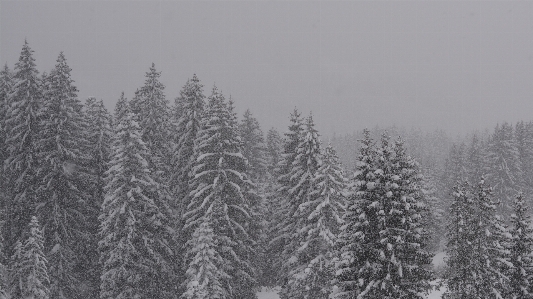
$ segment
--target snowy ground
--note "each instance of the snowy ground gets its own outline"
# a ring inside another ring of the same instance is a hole
[[[257,294],[259,299],[279,299],[279,296],[277,295],[278,289],[270,289],[264,288],[259,292]],[[438,252],[434,257],[432,262],[434,267],[436,268],[444,266],[444,259],[446,256],[444,252]],[[435,290],[429,293],[427,299],[441,299],[444,292],[445,292],[445,288],[443,286],[441,289]],[[438,283],[435,281],[431,283],[434,287]]]
[[[262,291],[257,293],[258,297],[258,299],[279,299],[279,296],[278,296],[276,291]],[[444,289],[440,290],[431,292],[427,298],[428,299],[441,299],[442,294],[444,293]]]

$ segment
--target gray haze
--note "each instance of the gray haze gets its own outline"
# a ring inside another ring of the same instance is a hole
[[[0,5],[0,62],[13,67],[26,37],[35,53],[36,62],[40,72],[52,69],[60,51],[64,51],[82,100],[89,96],[102,98],[111,110],[123,90],[129,99],[144,82],[144,75],[153,61],[162,73],[161,81],[166,85],[166,96],[172,103],[187,79],[196,73],[205,86],[205,94],[209,95],[214,82],[226,96],[232,95],[240,114],[249,107],[265,129],[274,126],[284,131],[288,123],[288,114],[295,105],[306,114],[312,110],[319,130],[326,135],[336,132],[341,134],[365,127],[395,124],[408,127],[442,128],[453,134],[494,126],[499,121],[533,120],[533,2],[476,1],[472,2],[447,1],[341,2],[332,1],[292,2],[220,1],[212,2],[108,1],[2,1]]]

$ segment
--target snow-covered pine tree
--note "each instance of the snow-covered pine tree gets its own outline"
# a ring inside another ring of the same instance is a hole
[[[377,152],[375,146],[375,142],[372,138],[369,130],[365,129],[363,132],[363,138],[360,142],[360,148],[356,163],[356,170],[354,178],[353,189],[347,199],[346,206],[346,210],[343,216],[343,224],[336,240],[336,248],[338,259],[339,259],[335,266],[334,290],[332,294],[333,298],[337,299],[354,298],[361,292],[359,290],[365,281],[359,274],[360,267],[364,265],[364,250],[371,250],[372,248],[364,248],[357,245],[364,239],[372,238],[377,240],[377,232],[370,228],[371,225],[375,226],[376,221],[375,217],[368,217],[362,213],[363,202],[375,200],[371,191],[375,183],[376,178],[375,175],[377,159]]]
[[[85,113],[86,123],[85,132],[87,140],[87,147],[85,151],[88,156],[86,168],[87,168],[91,179],[86,184],[89,192],[91,209],[94,213],[88,215],[88,230],[92,240],[87,244],[84,256],[86,266],[81,278],[88,284],[91,292],[90,298],[97,298],[100,280],[101,269],[98,263],[97,239],[99,226],[98,215],[104,200],[105,174],[108,168],[112,150],[111,146],[113,133],[112,126],[112,117],[105,107],[103,101],[91,97],[86,100],[85,107]]]
[[[43,232],[37,219],[34,215],[29,225],[29,231],[28,238],[24,244],[22,251],[22,259],[21,264],[24,275],[25,283],[23,293],[23,298],[42,299],[48,299],[50,296],[48,270],[47,261],[44,252],[44,239]]]
[[[469,181],[477,181],[480,177],[484,175],[485,168],[484,164],[485,150],[483,142],[478,134],[474,134],[466,151],[465,163],[466,167],[466,179]]]
[[[457,183],[452,192],[453,200],[450,207],[449,213],[450,217],[447,226],[447,231],[446,235],[447,239],[446,249],[447,259],[446,261],[447,267],[444,277],[446,282],[447,288],[444,298],[448,299],[461,298],[474,298],[474,283],[471,268],[474,263],[474,252],[472,242],[474,238],[470,224],[475,216],[474,204],[473,204],[470,184],[466,181]]]
[[[299,233],[302,237],[303,241],[297,251],[298,263],[301,267],[297,273],[292,278],[300,294],[305,298],[326,298],[331,292],[334,269],[334,246],[342,221],[342,217],[345,206],[345,200],[347,189],[347,182],[335,151],[330,143],[322,155],[322,163],[317,170],[312,180],[312,190],[309,195],[309,201],[300,205],[303,225]]]
[[[277,131],[273,127],[268,131],[267,138],[267,148],[266,153],[267,169],[263,191],[264,191],[264,201],[262,217],[262,232],[260,240],[260,244],[262,248],[261,272],[259,284],[263,286],[274,287],[278,278],[278,272],[274,263],[279,257],[280,248],[272,247],[270,243],[277,235],[275,228],[280,222],[283,216],[279,213],[281,210],[279,206],[280,200],[278,190],[280,186],[277,181],[277,170],[278,164],[281,158],[282,150],[282,140]]]
[[[421,196],[421,177],[418,171],[417,163],[406,154],[401,139],[390,145],[389,137],[384,134],[381,140],[381,146],[374,152],[373,169],[369,167],[366,156],[362,155],[356,175],[355,192],[356,200],[355,225],[351,224],[354,229],[352,238],[354,239],[342,253],[337,279],[340,284],[340,290],[335,296],[342,298],[350,297],[365,298],[424,298],[430,287],[431,274],[426,268],[431,262],[431,257],[427,250],[427,236],[422,226],[422,215],[425,209]],[[344,242],[347,229],[343,229],[339,238]],[[350,272],[353,277],[345,277]],[[349,207],[347,215],[352,214]],[[349,227],[349,222],[342,227]],[[364,148],[368,142],[363,141]],[[352,265],[348,267],[342,265]]]
[[[510,251],[510,261],[513,265],[509,277],[509,293],[508,298],[515,299],[528,299],[533,298],[533,287],[530,282],[533,277],[533,230],[531,227],[531,221],[527,206],[522,195],[523,194],[519,194],[514,201],[514,212],[511,217],[511,225],[509,233],[511,234]]]
[[[211,214],[215,215],[220,214],[222,206],[221,202],[215,202],[212,209],[193,233],[192,238],[187,242],[186,246],[187,250],[185,258],[190,261],[186,272],[185,291],[180,298],[189,299],[221,299],[230,298],[227,291],[228,287],[222,284],[229,282],[230,278],[222,268],[224,262],[217,250],[216,237],[211,226]]]
[[[114,129],[121,120],[125,114],[129,111],[129,105],[130,105],[127,99],[124,95],[124,92],[122,92],[120,97],[117,102],[114,109],[113,122],[113,127]]]
[[[306,257],[307,252],[302,252],[305,248],[305,243],[308,231],[304,231],[308,220],[313,211],[305,208],[311,204],[311,194],[313,190],[313,182],[318,169],[322,163],[320,142],[318,133],[314,126],[315,125],[311,114],[306,120],[306,127],[304,132],[304,136],[297,148],[297,154],[293,162],[290,174],[289,174],[292,187],[286,191],[289,197],[288,208],[286,218],[283,222],[284,230],[283,228],[282,233],[288,236],[288,243],[286,243],[282,255],[285,260],[284,262],[283,273],[287,273],[287,281],[281,285],[282,289],[280,295],[281,298],[286,298],[303,297],[306,292],[306,286],[302,284],[306,279],[299,280],[312,259],[316,257],[312,252]],[[309,248],[312,251],[316,248]],[[306,228],[310,230],[311,226]]]
[[[3,161],[7,158],[6,137],[7,130],[6,125],[6,121],[9,104],[8,100],[13,86],[13,75],[11,71],[5,63],[4,68],[0,72],[0,162],[2,162],[2,167],[0,167],[0,175],[4,174],[3,173]]]
[[[9,259],[8,272],[8,277],[9,293],[10,297],[15,299],[24,298],[25,272],[22,265],[23,259],[23,243],[18,239],[13,246],[13,253]]]
[[[100,240],[99,244],[100,260],[103,270],[101,277],[100,298],[105,299],[148,298],[173,298],[176,290],[172,270],[172,231],[168,204],[160,194],[159,184],[154,180],[145,157],[149,155],[149,151],[141,136],[141,129],[134,119],[133,114],[126,112],[117,127],[113,145],[113,155],[107,175],[106,193],[100,217]]]
[[[248,161],[248,173],[251,179],[256,183],[262,183],[265,177],[267,165],[265,157],[265,147],[263,134],[258,121],[252,114],[248,108],[244,114],[240,124],[239,125],[239,132],[243,146],[243,151],[242,153]]]
[[[4,241],[2,232],[3,226],[3,221],[0,221],[0,299],[7,299],[7,285],[6,280],[7,276],[6,259],[4,253]]]
[[[37,205],[37,214],[41,220],[45,234],[45,250],[49,264],[50,288],[50,296],[54,298],[71,298],[78,294],[77,286],[79,282],[79,277],[84,259],[87,249],[87,245],[91,243],[88,226],[91,216],[97,213],[96,207],[90,205],[87,187],[83,185],[89,178],[87,172],[80,166],[87,165],[87,158],[84,152],[87,141],[83,131],[85,120],[81,110],[83,106],[77,97],[77,90],[70,75],[71,70],[67,63],[63,53],[60,53],[55,67],[48,77],[51,85],[46,89],[44,104],[41,112],[42,118],[39,124],[40,137],[37,143],[37,152],[36,157],[41,161],[36,169],[39,177]],[[78,273],[75,268],[80,269]]]
[[[36,143],[42,133],[40,132],[38,116],[42,103],[42,95],[33,52],[26,40],[14,69],[12,92],[9,95],[8,100],[10,104],[5,121],[6,129],[6,138],[7,158],[4,163],[5,179],[8,187],[7,191],[10,195],[5,206],[6,216],[4,229],[5,249],[6,256],[12,256],[15,243],[21,239],[27,223],[29,223],[35,206],[35,194],[37,162],[35,155],[37,151]]]
[[[522,181],[523,177],[522,166],[520,162],[520,155],[514,137],[513,127],[506,122],[501,125],[497,125],[489,142],[485,159],[486,163],[486,170],[485,168],[487,182],[493,187],[495,199],[501,203],[498,207],[498,213],[505,218],[511,214],[514,197],[520,190],[523,185]]]
[[[275,128],[271,128],[267,133],[266,157],[267,167],[268,172],[274,177],[275,170],[278,166],[281,159],[283,142],[278,132]]]
[[[477,298],[499,298],[504,296],[508,291],[509,278],[507,273],[513,267],[509,260],[510,258],[509,245],[510,237],[505,226],[500,216],[496,215],[496,204],[492,199],[492,189],[486,183],[483,176],[473,191],[473,199],[475,215],[470,224],[470,228],[474,237],[472,244],[474,248],[474,258],[475,262],[471,269],[474,280],[474,287]]]
[[[31,220],[27,229],[27,239],[23,242],[17,241],[11,261],[10,268],[10,280],[11,298],[25,298],[48,299],[50,295],[47,262],[44,251],[44,241],[43,232],[36,217],[32,216]]]
[[[273,237],[270,241],[269,246],[270,255],[277,258],[272,262],[275,271],[278,285],[285,283],[288,273],[283,271],[283,266],[286,261],[282,254],[291,237],[286,227],[285,223],[289,217],[289,194],[288,190],[294,186],[290,179],[292,166],[298,153],[298,146],[303,139],[304,126],[299,113],[296,108],[290,115],[290,124],[288,130],[285,134],[283,149],[279,163],[275,169],[275,173],[279,188],[276,195],[271,198],[270,204],[273,211],[272,218],[268,221],[273,224],[270,230],[269,234]]]
[[[161,184],[166,182],[170,173],[170,162],[172,145],[171,130],[171,124],[168,101],[165,97],[164,90],[165,86],[158,80],[162,73],[157,71],[153,63],[146,75],[145,84],[136,92],[135,96],[130,102],[131,107],[137,121],[142,131],[142,138],[148,148],[150,155],[146,157],[155,179]]]
[[[515,129],[515,142],[519,154],[519,158],[522,169],[522,188],[525,198],[527,194],[533,194],[533,122],[526,123],[522,121],[516,124]]]
[[[200,225],[202,220],[215,202],[219,201],[221,205],[221,214],[211,220],[217,244],[217,250],[221,255],[224,261],[222,268],[230,277],[228,284],[231,288],[226,290],[231,298],[255,298],[253,287],[255,283],[255,270],[252,265],[253,251],[255,244],[251,232],[254,222],[250,205],[250,199],[255,197],[253,184],[246,175],[246,160],[240,152],[241,146],[236,124],[222,94],[214,87],[202,119],[201,129],[195,142],[194,154],[196,158],[193,165],[190,183],[190,202],[184,215],[185,223],[184,229],[188,237]],[[191,263],[186,260],[184,264]]]
[[[205,104],[205,97],[203,93],[203,86],[195,74],[193,78],[188,80],[180,92],[180,96],[176,100],[176,107],[180,106],[180,111],[179,117],[176,122],[176,128],[175,145],[172,158],[172,166],[173,170],[171,176],[170,184],[173,194],[176,208],[180,218],[188,204],[189,187],[188,183],[190,178],[189,175],[192,167],[194,154],[194,143],[201,128],[201,119]]]

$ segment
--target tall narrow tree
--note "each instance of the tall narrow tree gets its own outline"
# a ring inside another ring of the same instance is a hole
[[[431,274],[426,268],[431,262],[431,257],[427,250],[427,235],[421,225],[424,206],[421,197],[421,184],[416,162],[407,156],[401,139],[391,145],[388,136],[384,135],[379,148],[368,155],[366,147],[371,141],[363,141],[363,147],[356,174],[355,191],[355,218],[349,208],[347,221],[355,221],[355,223],[346,223],[341,235],[342,257],[338,267],[337,279],[340,290],[335,296],[342,298],[348,297],[367,298],[424,298],[430,287]],[[353,237],[344,235],[352,229]]]
[[[37,161],[35,155],[37,151],[36,143],[41,133],[39,126],[39,114],[42,104],[42,95],[33,52],[26,40],[18,61],[15,66],[13,80],[13,88],[7,100],[10,104],[5,121],[6,130],[6,147],[8,156],[4,163],[7,186],[10,196],[6,204],[6,218],[4,230],[6,256],[12,256],[15,243],[21,239],[25,226],[29,222],[35,206],[35,194]]]
[[[239,125],[239,132],[243,146],[243,155],[248,161],[248,172],[252,180],[257,183],[263,183],[266,173],[265,147],[263,134],[258,121],[252,114],[248,108],[244,114],[240,124]]]
[[[170,182],[176,203],[175,203],[180,219],[183,214],[189,200],[189,177],[193,162],[194,146],[194,142],[197,138],[201,127],[201,119],[205,105],[204,101],[203,86],[195,74],[193,78],[188,80],[183,88],[180,92],[180,96],[176,100],[176,106],[180,107],[181,112],[176,125],[175,146],[173,152],[172,163],[173,169]]]
[[[84,152],[87,141],[82,130],[85,122],[81,109],[82,105],[77,96],[77,90],[70,75],[71,69],[67,64],[64,54],[60,53],[55,67],[49,76],[50,84],[45,94],[45,99],[42,111],[43,118],[39,126],[41,136],[37,144],[38,149],[37,158],[41,161],[36,169],[39,176],[37,207],[37,213],[42,220],[45,236],[45,249],[49,263],[49,273],[51,282],[50,293],[53,298],[71,298],[78,293],[77,286],[81,273],[76,270],[76,266],[83,265],[84,257],[87,249],[85,244],[90,244],[88,225],[91,216],[97,213],[96,206],[90,204],[88,194],[84,182],[89,178],[86,170],[80,167],[87,164],[87,157]]]
[[[232,287],[226,290],[231,298],[254,298],[255,270],[252,265],[254,241],[251,235],[253,225],[252,212],[250,206],[251,199],[255,197],[254,186],[246,174],[246,160],[240,152],[241,146],[236,124],[222,94],[214,87],[204,114],[201,129],[195,142],[195,158],[190,182],[191,200],[184,215],[185,223],[184,229],[188,237],[193,233],[216,201],[221,203],[221,212],[217,217],[213,217],[213,228],[218,245],[217,250],[221,255],[224,261],[222,268],[232,279],[226,284]],[[184,264],[190,264],[189,260]]]
[[[153,178],[145,157],[149,155],[149,151],[141,136],[141,129],[134,119],[133,113],[126,113],[118,125],[116,134],[114,138],[113,155],[107,175],[106,194],[100,218],[101,225],[100,232],[101,239],[99,243],[100,259],[103,269],[101,280],[100,299],[132,298],[172,298],[175,289],[172,271],[172,231],[170,224],[169,205],[161,198],[159,185]]]
[[[510,293],[509,298],[516,299],[520,298],[526,299],[533,298],[533,287],[530,282],[533,277],[533,230],[531,227],[531,222],[527,207],[522,194],[519,194],[514,201],[514,212],[511,217],[511,221],[512,225],[510,229],[511,238],[510,251],[510,261],[513,266],[510,272]]]
[[[86,167],[90,175],[90,179],[85,185],[88,189],[90,198],[89,203],[91,209],[94,213],[88,215],[88,229],[91,239],[87,244],[84,256],[85,264],[85,270],[82,275],[82,279],[90,286],[90,297],[95,299],[98,295],[99,283],[101,271],[98,262],[97,240],[99,226],[98,219],[98,214],[104,201],[105,189],[105,173],[109,167],[109,163],[112,152],[111,146],[113,133],[112,128],[112,119],[110,114],[105,107],[103,101],[91,97],[86,100],[85,107],[87,148],[84,150],[88,156]]]

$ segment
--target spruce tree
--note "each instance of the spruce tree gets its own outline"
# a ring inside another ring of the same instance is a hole
[[[530,216],[522,194],[519,194],[514,201],[514,212],[511,217],[511,227],[509,233],[511,234],[510,251],[510,261],[513,265],[509,276],[510,285],[509,292],[510,290],[509,298],[515,299],[522,298],[524,299],[533,298],[533,288],[530,282],[533,277],[533,258],[532,254],[533,246],[533,230],[531,224]]]
[[[86,282],[90,284],[91,293],[90,298],[98,298],[99,278],[101,271],[98,264],[97,239],[99,225],[98,220],[98,213],[104,201],[105,173],[109,167],[109,163],[112,152],[111,146],[113,133],[112,128],[112,119],[110,114],[105,107],[103,101],[91,97],[86,100],[85,106],[86,130],[87,147],[85,151],[88,156],[86,168],[90,174],[90,180],[84,185],[88,188],[90,199],[89,203],[93,212],[88,217],[88,231],[91,237],[90,241],[87,245],[84,256],[86,266],[82,277]]]
[[[47,261],[44,252],[44,239],[43,232],[37,219],[34,215],[29,225],[29,234],[22,250],[23,250],[22,271],[24,271],[26,282],[25,280],[24,298],[41,299],[47,299],[50,297]]]
[[[24,298],[47,299],[50,297],[47,261],[44,252],[44,241],[43,232],[36,217],[34,215],[29,224],[27,238],[24,242],[16,242],[15,251],[11,259],[10,275],[11,277],[11,292],[12,298]]]
[[[277,237],[276,224],[280,223],[282,218],[279,193],[277,191],[280,187],[277,181],[277,170],[278,164],[281,158],[282,150],[282,140],[277,131],[273,127],[268,131],[267,138],[267,148],[266,152],[267,170],[263,192],[264,192],[264,202],[262,218],[262,232],[260,242],[262,247],[261,272],[259,284],[263,286],[274,287],[278,278],[278,273],[275,261],[279,259],[278,253],[281,249],[270,245],[273,239]]]
[[[470,224],[475,215],[475,209],[473,204],[470,184],[466,181],[457,183],[453,190],[452,195],[454,199],[449,210],[450,219],[447,225],[447,231],[446,235],[447,239],[446,250],[447,258],[446,263],[448,267],[444,276],[447,287],[445,298],[473,298],[474,294],[474,282],[471,270],[474,263],[474,256],[473,241],[475,237]]]
[[[146,158],[153,173],[155,179],[160,183],[165,183],[170,173],[169,169],[172,144],[170,136],[171,130],[170,114],[169,112],[168,101],[165,97],[164,90],[165,86],[158,80],[162,73],[157,71],[153,62],[150,69],[145,76],[146,77],[145,84],[136,93],[134,98],[130,101],[131,111],[135,114],[135,119],[138,123],[142,131],[142,139],[148,148],[150,155]]]
[[[275,170],[278,166],[281,159],[283,142],[278,132],[275,128],[271,128],[267,133],[266,151],[266,155],[267,169],[270,175],[274,176]]]
[[[195,142],[194,154],[196,158],[193,165],[190,182],[191,198],[184,215],[185,223],[184,230],[187,236],[191,236],[193,231],[200,225],[202,220],[211,209],[215,202],[220,202],[222,212],[212,219],[212,224],[217,244],[217,250],[221,255],[224,261],[222,268],[230,277],[230,281],[222,284],[232,287],[225,289],[231,298],[255,298],[253,287],[255,283],[255,270],[252,265],[253,251],[255,241],[252,236],[254,221],[250,203],[256,197],[253,184],[248,178],[246,172],[246,160],[240,151],[241,147],[235,120],[222,94],[214,87],[202,119],[201,129]],[[187,259],[184,264],[191,264]]]
[[[217,251],[216,237],[211,226],[210,221],[211,216],[208,214],[194,232],[192,237],[186,244],[187,250],[186,259],[190,261],[186,272],[185,291],[180,298],[187,299],[222,299],[229,298],[227,290],[223,285],[224,282],[228,282],[230,278],[222,269],[223,261],[221,256]],[[214,205],[211,214],[217,214],[222,205],[219,203]]]
[[[295,109],[290,115],[290,124],[288,130],[285,134],[285,138],[283,146],[283,151],[281,155],[281,159],[275,171],[279,187],[276,195],[272,197],[271,204],[274,211],[272,219],[269,220],[273,225],[270,230],[270,235],[274,238],[270,239],[269,248],[271,256],[276,257],[273,262],[274,269],[277,269],[277,285],[285,284],[288,273],[282,268],[286,261],[282,253],[291,240],[291,236],[286,223],[289,219],[289,190],[293,187],[294,181],[291,181],[290,177],[293,164],[298,153],[298,146],[303,139],[304,126],[299,112]]]
[[[335,276],[334,280],[335,288],[332,298],[353,298],[357,296],[360,288],[365,281],[359,279],[359,267],[364,264],[362,260],[364,252],[362,246],[357,246],[362,239],[372,238],[376,239],[377,232],[370,229],[371,221],[374,226],[377,219],[362,214],[362,207],[360,204],[360,198],[367,198],[372,199],[371,190],[375,183],[375,175],[377,159],[377,152],[375,146],[375,142],[372,138],[369,130],[365,129],[363,132],[363,137],[360,141],[360,149],[356,164],[356,170],[352,190],[347,198],[346,210],[343,216],[343,224],[338,235],[335,246],[337,251],[338,261],[335,265]],[[363,216],[364,221],[360,221],[360,216]]]
[[[172,164],[173,169],[170,183],[176,203],[175,204],[181,219],[189,200],[188,194],[190,190],[188,183],[190,178],[189,176],[194,160],[194,143],[201,128],[201,119],[205,105],[204,101],[203,86],[195,74],[193,78],[188,80],[180,92],[180,96],[176,100],[176,106],[180,107],[181,112],[176,124],[175,146],[173,151]]]
[[[281,231],[288,236],[288,240],[283,251],[282,255],[285,260],[283,273],[287,273],[287,281],[282,285],[281,298],[291,298],[299,296],[304,296],[305,288],[301,281],[296,282],[308,266],[312,259],[316,257],[313,252],[302,252],[302,247],[305,248],[306,234],[312,228],[308,226],[306,232],[306,223],[313,210],[307,210],[306,207],[313,204],[310,195],[313,191],[313,182],[317,171],[321,164],[321,154],[320,143],[317,130],[314,127],[314,122],[312,116],[309,116],[306,121],[306,128],[304,132],[304,137],[297,148],[297,154],[292,164],[291,172],[289,174],[292,187],[287,192],[289,197],[288,208],[285,221],[283,221],[284,229]],[[313,251],[317,248],[310,248]]]
[[[309,201],[299,206],[302,211],[303,225],[299,233],[303,239],[297,251],[298,264],[301,265],[292,278],[294,284],[299,290],[299,295],[305,298],[325,298],[331,293],[333,274],[334,246],[342,220],[341,219],[344,209],[344,205],[347,188],[347,184],[344,174],[333,147],[328,144],[322,156],[322,162],[312,180],[312,190],[309,194]]]
[[[11,71],[6,64],[0,72],[0,163],[1,161],[3,166],[3,161],[7,158],[6,137],[7,132],[6,123],[8,112],[9,105],[10,105],[8,100],[13,86],[13,75]],[[3,173],[3,167],[0,168],[0,175],[4,174]]]
[[[431,262],[431,257],[427,250],[427,235],[422,226],[422,217],[425,208],[423,202],[421,188],[421,178],[416,162],[406,155],[401,138],[392,145],[385,134],[381,140],[381,145],[373,154],[373,159],[366,154],[364,149],[360,157],[354,191],[356,210],[353,224],[347,223],[339,238],[344,245],[337,273],[337,279],[340,289],[335,296],[342,298],[348,297],[367,298],[424,298],[430,287],[431,274],[426,268]],[[354,230],[351,242],[347,243],[345,234],[351,226]],[[371,141],[363,141],[364,147]],[[352,215],[350,210],[346,215]],[[354,275],[349,278],[348,273]]]
[[[40,162],[38,166],[39,182],[38,186],[37,213],[42,220],[45,236],[45,249],[49,263],[50,287],[51,298],[72,298],[78,293],[77,286],[81,273],[75,270],[86,265],[84,257],[88,250],[87,245],[92,243],[88,235],[91,216],[97,213],[97,207],[90,204],[87,187],[84,183],[90,179],[86,170],[82,166],[87,164],[87,157],[84,152],[87,141],[83,131],[85,120],[81,110],[83,106],[77,97],[77,90],[70,75],[71,70],[67,63],[64,55],[60,52],[55,69],[49,74],[50,86],[46,89],[44,104],[42,110],[43,117],[39,125],[40,135],[37,145],[38,149],[37,156]]]
[[[172,268],[172,233],[168,203],[162,199],[160,186],[153,178],[146,157],[149,151],[141,136],[141,129],[131,113],[126,113],[118,124],[113,146],[113,155],[107,175],[104,201],[100,218],[100,240],[99,244],[100,260],[103,269],[101,277],[100,298],[171,298],[175,290]]]
[[[7,100],[10,104],[7,110],[7,115],[4,123],[6,127],[6,139],[5,144],[8,156],[4,163],[5,176],[9,197],[5,205],[6,217],[4,229],[5,249],[6,256],[12,256],[15,243],[22,238],[25,225],[30,221],[35,205],[37,159],[35,155],[37,151],[36,143],[42,133],[39,127],[39,115],[42,104],[42,96],[40,82],[33,55],[33,51],[25,40],[19,60],[15,65],[13,79],[13,86]]]
[[[498,207],[498,213],[505,217],[509,216],[511,213],[512,202],[514,201],[514,197],[520,190],[523,185],[523,177],[522,166],[520,162],[520,155],[514,137],[513,127],[508,122],[501,125],[497,125],[489,142],[485,160],[487,161],[486,166],[486,177],[487,181],[493,188],[495,198],[502,203]]]
[[[114,109],[113,123],[113,127],[116,127],[117,125],[128,111],[130,105],[127,99],[124,95],[124,92],[122,92],[120,97],[117,102]]]
[[[242,152],[244,156],[248,161],[248,173],[254,182],[259,183],[264,180],[266,173],[265,149],[263,133],[262,132],[258,121],[252,114],[248,108],[244,114],[240,124],[239,125],[239,132],[243,146],[243,150]]]

